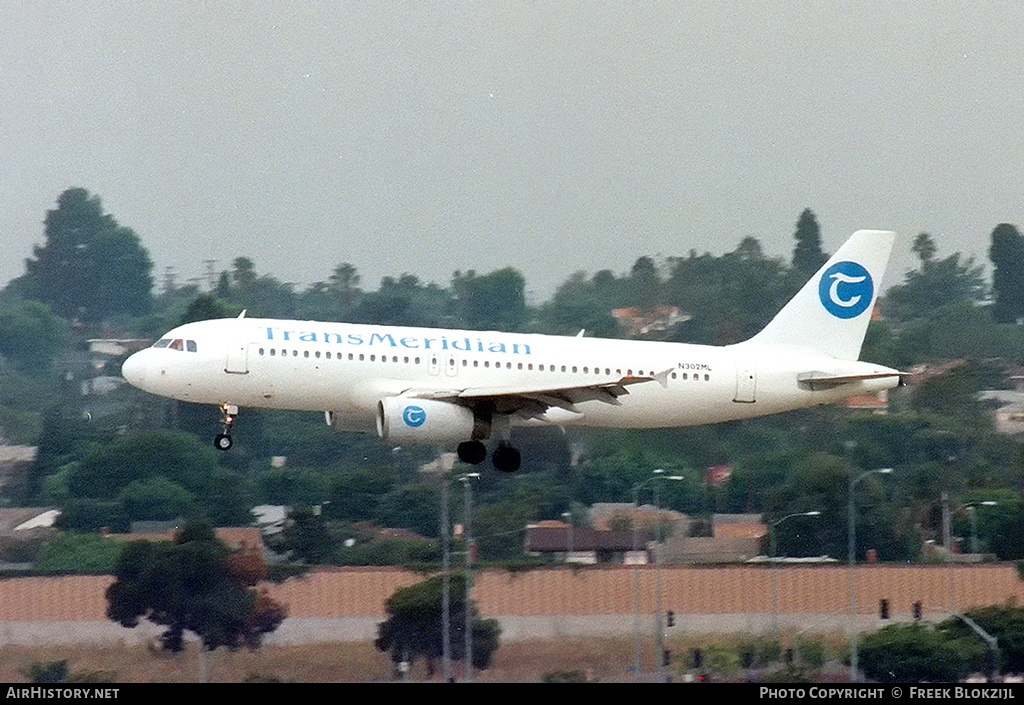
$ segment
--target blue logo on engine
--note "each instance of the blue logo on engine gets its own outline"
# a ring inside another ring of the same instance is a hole
[[[843,319],[851,319],[863,313],[872,303],[874,288],[870,273],[860,264],[850,261],[843,261],[833,265],[824,272],[819,283],[819,297],[826,310],[835,317]]]
[[[418,406],[407,406],[403,412],[403,419],[407,426],[413,428],[417,428],[425,424],[426,416],[424,409]]]

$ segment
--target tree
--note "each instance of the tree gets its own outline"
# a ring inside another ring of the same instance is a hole
[[[998,665],[1000,672],[1006,674],[1017,674],[1024,673],[1024,607],[1011,603],[973,609],[965,613],[968,618],[997,640],[1001,662]],[[938,628],[948,639],[961,641],[974,657],[974,671],[985,672],[992,665],[990,651],[980,637],[962,619],[951,617],[938,624]]]
[[[945,682],[955,682],[967,675],[967,664],[953,644],[931,625],[913,623],[909,624],[893,624],[863,638],[859,646],[859,661],[866,677],[882,683]]]
[[[657,267],[653,259],[647,256],[638,258],[631,269],[630,274],[622,283],[623,291],[626,305],[638,308],[642,311],[653,311],[658,307],[661,297],[661,282]]]
[[[264,635],[275,630],[287,615],[285,608],[254,587],[266,573],[266,564],[249,553],[232,552],[218,539],[208,524],[190,523],[185,526],[173,542],[138,541],[127,544],[117,563],[114,582],[106,590],[107,617],[127,628],[133,628],[143,619],[168,627],[159,639],[166,649],[176,653],[184,649],[184,633],[189,630],[200,638],[205,649],[212,650],[222,646],[234,649],[245,646],[251,649],[258,649]]]
[[[209,294],[199,294],[191,302],[179,321],[178,326],[198,321],[219,319],[231,317],[232,311],[218,298]]]
[[[388,619],[378,624],[378,634],[375,645],[378,650],[390,653],[393,663],[411,662],[420,657],[426,658],[429,676],[436,672],[436,660],[443,655],[443,592],[444,576],[436,576],[417,584],[397,590],[385,603]],[[467,601],[465,576],[453,573],[449,578],[449,643],[453,660],[465,658],[464,630],[468,608],[472,633],[473,666],[481,670],[489,667],[493,653],[499,646],[500,627],[496,619],[480,620],[474,605]]]
[[[247,515],[240,476],[219,466],[215,451],[188,433],[164,431],[149,431],[117,439],[112,443],[99,446],[87,454],[80,462],[69,467],[66,476],[67,489],[71,497],[79,499],[108,500],[116,497],[130,520],[167,518],[138,513],[144,511],[161,511],[161,498],[180,508],[195,504],[196,510],[225,523],[246,522],[251,518]]]
[[[308,507],[297,507],[289,511],[286,524],[282,532],[282,546],[288,553],[292,560],[307,563],[323,563],[328,561],[336,549],[338,542],[332,536],[319,513]]]
[[[522,326],[526,319],[525,279],[519,271],[510,266],[484,275],[477,275],[471,271],[464,275],[456,272],[453,278],[452,287],[457,297],[459,312],[465,325],[471,329],[482,330],[516,331]]]
[[[65,345],[70,337],[67,324],[54,315],[47,306],[35,301],[22,301],[13,303],[0,309],[0,354],[18,368],[31,373],[41,372],[49,368],[58,351]]]
[[[936,310],[964,304],[976,305],[985,298],[986,289],[981,266],[975,264],[973,258],[964,258],[958,253],[939,260],[934,259],[935,247],[929,235],[921,233],[915,241],[913,248],[920,258],[920,267],[907,273],[904,283],[893,287],[886,293],[886,315],[897,321],[908,321],[920,318],[928,319],[934,316]]]
[[[997,226],[992,232],[989,256],[993,265],[992,290],[994,300],[993,309],[993,316],[997,323],[1014,323],[1024,317],[1024,238],[1013,225],[1003,223]]]
[[[152,261],[133,230],[119,225],[113,216],[103,213],[100,198],[81,188],[72,188],[59,195],[56,209],[47,212],[44,229],[46,243],[33,248],[33,258],[26,260],[26,272],[13,288],[27,298],[45,303],[59,316],[93,323],[115,314],[141,315],[149,311],[152,304]]]
[[[807,208],[801,213],[797,222],[794,237],[796,244],[794,248],[792,263],[793,268],[807,277],[817,271],[828,259],[827,255],[822,251],[821,244],[820,228],[815,215],[811,209]]]
[[[932,261],[937,250],[937,247],[932,237],[927,233],[920,233],[915,239],[911,249],[919,258],[922,263],[926,263]]]

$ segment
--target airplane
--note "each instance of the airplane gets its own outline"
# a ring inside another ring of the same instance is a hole
[[[459,459],[474,466],[487,459],[486,441],[493,441],[492,462],[496,469],[510,473],[520,468],[521,454],[510,442],[511,428],[535,426],[634,428],[682,427],[745,419],[836,402],[902,385],[906,374],[884,366],[857,360],[893,246],[894,232],[862,230],[855,232],[761,331],[745,342],[723,346],[514,333],[252,318],[244,317],[201,321],[179,326],[123,362],[122,375],[131,385],[159,396],[220,407],[222,427],[213,444],[222,451],[232,448],[232,429],[241,407],[325,412],[325,421],[337,430],[375,433],[390,444],[456,445]]]

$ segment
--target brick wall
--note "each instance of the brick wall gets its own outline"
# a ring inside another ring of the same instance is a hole
[[[848,611],[850,574],[844,566],[771,567],[767,566],[732,566],[728,567],[665,567],[660,570],[662,605],[681,614],[766,614],[774,611],[773,594],[777,594],[779,614],[828,614]],[[658,570],[653,566],[584,569],[560,568],[523,572],[489,571],[478,573],[473,594],[484,617],[632,615],[635,595],[640,597],[641,611],[650,612],[656,603]],[[964,566],[910,566],[888,565],[858,566],[855,572],[859,614],[877,614],[879,599],[889,600],[894,618],[910,613],[913,602],[920,601],[927,607],[958,611],[1015,600],[1024,605],[1024,586],[1013,564],[987,564]],[[316,571],[306,577],[267,587],[273,597],[289,606],[289,616],[299,619],[383,618],[385,600],[396,590],[423,580],[422,574],[396,569],[351,568]],[[0,622],[98,622],[106,619],[104,591],[113,579],[107,576],[0,579]]]

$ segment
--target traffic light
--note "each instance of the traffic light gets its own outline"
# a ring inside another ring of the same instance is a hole
[[[662,665],[666,667],[671,666],[671,651],[665,648],[662,655]]]
[[[667,613],[667,627],[673,627],[675,623],[674,614],[670,609]]]
[[[881,599],[879,605],[880,619],[886,620],[890,618],[890,612],[889,601],[886,599]]]

